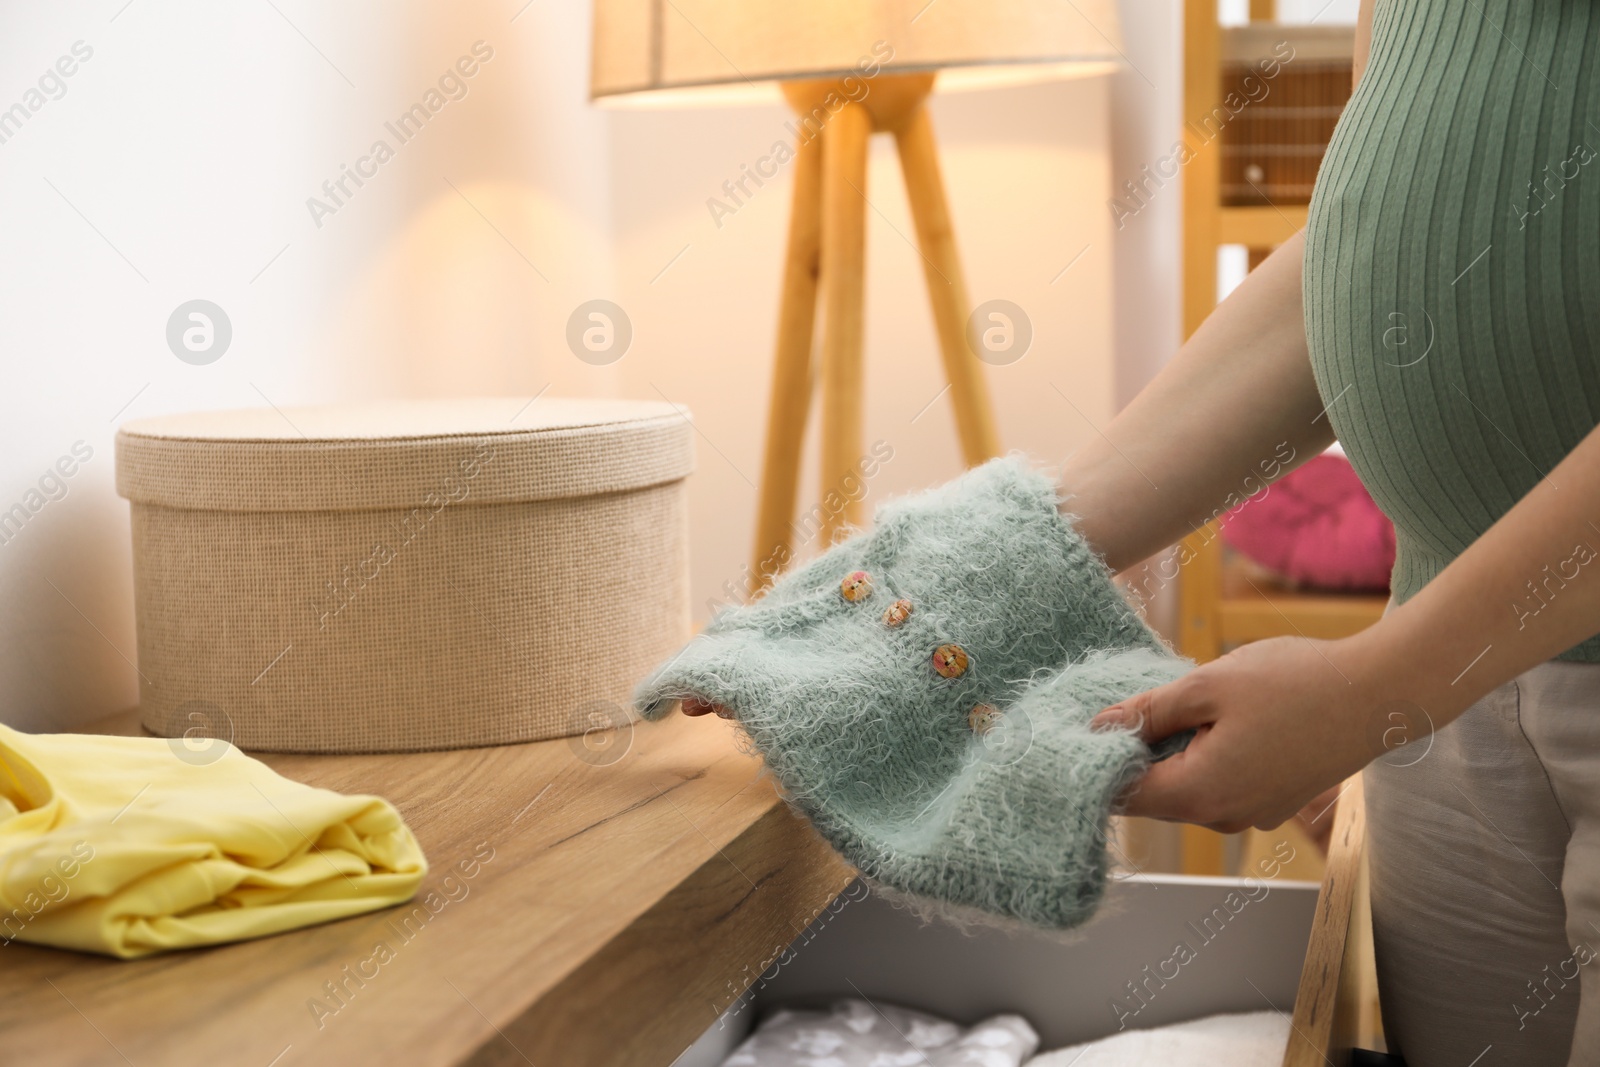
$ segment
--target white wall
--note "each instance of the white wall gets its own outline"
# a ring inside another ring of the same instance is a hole
[[[44,470],[80,439],[94,451],[60,500],[47,503],[0,551],[0,720],[29,729],[65,728],[133,704],[137,697],[127,506],[112,492],[112,435],[117,420],[183,409],[296,404],[385,395],[503,393],[527,396],[553,379],[556,392],[612,391],[617,373],[573,360],[562,339],[567,310],[609,282],[611,268],[606,120],[586,105],[588,13],[583,4],[500,2],[324,5],[302,0],[239,4],[113,2],[90,5],[8,4],[0,14],[0,109],[20,100],[43,71],[81,39],[94,54],[0,149],[0,196],[9,207],[0,252],[0,357],[9,416],[0,422],[0,511],[24,499]],[[181,363],[165,345],[166,319],[178,304],[200,296],[221,305],[235,329],[231,349],[208,367]],[[413,141],[401,146],[382,126],[415,101],[479,39],[495,53]],[[305,201],[386,135],[396,156],[318,228]]]
[[[1114,316],[1117,406],[1124,406],[1170,358],[1181,341],[1181,175],[1158,192],[1141,211],[1112,225],[1117,299]],[[1182,127],[1183,3],[1179,0],[1122,0],[1121,9],[1127,64],[1111,77],[1113,193],[1120,193],[1124,182],[1141,180],[1143,167],[1169,155]]]
[[[694,409],[704,438],[693,490],[697,614],[740,572],[751,542],[755,489],[788,196],[786,176],[717,230],[704,201],[781,132],[780,108],[624,115],[587,106],[588,5],[510,2],[213,5],[113,1],[92,5],[12,4],[0,12],[0,109],[22,99],[41,73],[81,39],[94,54],[0,149],[0,194],[11,208],[0,247],[0,360],[10,416],[0,422],[0,510],[24,502],[44,471],[81,439],[94,454],[0,551],[0,720],[28,729],[65,729],[132,704],[137,696],[126,504],[112,491],[112,436],[117,420],[184,409],[312,403],[370,396],[551,392],[666,397]],[[1110,81],[1098,79],[936,99],[934,114],[969,288],[975,301],[1001,296],[1025,307],[1036,329],[1033,351],[1013,366],[990,369],[1005,443],[1056,462],[1115,410]],[[960,469],[947,403],[912,420],[943,383],[897,164],[887,141],[875,144],[869,181],[868,438],[891,441],[897,454],[871,488],[874,497],[946,479]],[[495,51],[456,99],[318,227],[305,205],[479,39]],[[565,348],[565,319],[578,303],[599,296],[619,302],[635,320],[634,348],[615,366],[589,367]],[[168,351],[164,327],[175,306],[198,296],[217,302],[232,320],[233,345],[217,363],[192,367]]]

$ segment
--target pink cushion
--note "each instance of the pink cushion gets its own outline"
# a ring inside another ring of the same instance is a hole
[[[1315,457],[1230,513],[1222,520],[1222,537],[1229,546],[1260,565],[1295,583],[1337,590],[1387,590],[1395,554],[1394,528],[1364,488],[1345,456],[1327,453]]]

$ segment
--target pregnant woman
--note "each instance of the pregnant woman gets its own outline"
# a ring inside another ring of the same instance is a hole
[[[1385,1029],[1410,1066],[1600,1064],[1600,638],[1600,171],[1600,6],[1577,0],[1363,0],[1357,37],[1356,88],[1322,164],[1303,236],[1279,248],[1206,322],[1161,376],[1108,429],[1108,439],[1072,458],[1066,480],[1088,536],[1114,567],[1129,566],[1199,523],[1285,440],[1304,458],[1337,440],[1398,533],[1392,610],[1363,635],[1330,643],[1291,638],[1253,644],[1101,715],[1140,722],[1148,740],[1191,726],[1202,730],[1185,752],[1151,770],[1128,802],[1133,813],[1233,829],[1276,826],[1318,792],[1366,765],[1373,913]],[[1396,728],[1416,746],[1372,762]]]
[[[1391,611],[1361,635],[1331,642],[1291,637],[1258,642],[1102,712],[1096,722],[1136,725],[1148,742],[1197,729],[1187,749],[1150,769],[1125,798],[1128,812],[1223,829],[1274,828],[1365,766],[1373,914],[1385,1031],[1411,1067],[1600,1065],[1600,505],[1600,7],[1577,0],[1363,0],[1357,33],[1355,89],[1322,165],[1305,232],[1276,250],[1212,315],[1142,395],[1064,467],[1062,489],[1085,537],[1114,570],[1135,566],[1200,525],[1287,454],[1307,459],[1337,440],[1398,533]],[[689,714],[727,710],[689,701]]]

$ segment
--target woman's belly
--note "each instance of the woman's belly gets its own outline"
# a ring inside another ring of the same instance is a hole
[[[1378,0],[1369,66],[1328,148],[1310,208],[1304,267],[1305,320],[1312,365],[1331,422],[1361,479],[1397,528],[1394,596],[1407,600],[1539,482],[1596,424],[1600,398],[1600,17],[1586,0]],[[1572,533],[1600,554],[1600,505],[1595,527]]]

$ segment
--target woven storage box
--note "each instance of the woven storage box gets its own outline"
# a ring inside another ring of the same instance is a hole
[[[693,430],[684,416],[666,403],[541,399],[519,412],[519,399],[401,402],[360,406],[197,413],[137,421],[120,428],[116,441],[117,491],[131,502],[142,719],[156,735],[221,737],[247,749],[311,752],[411,751],[516,742],[576,734],[627,719],[633,683],[686,639],[688,630],[686,477],[693,463]]]

